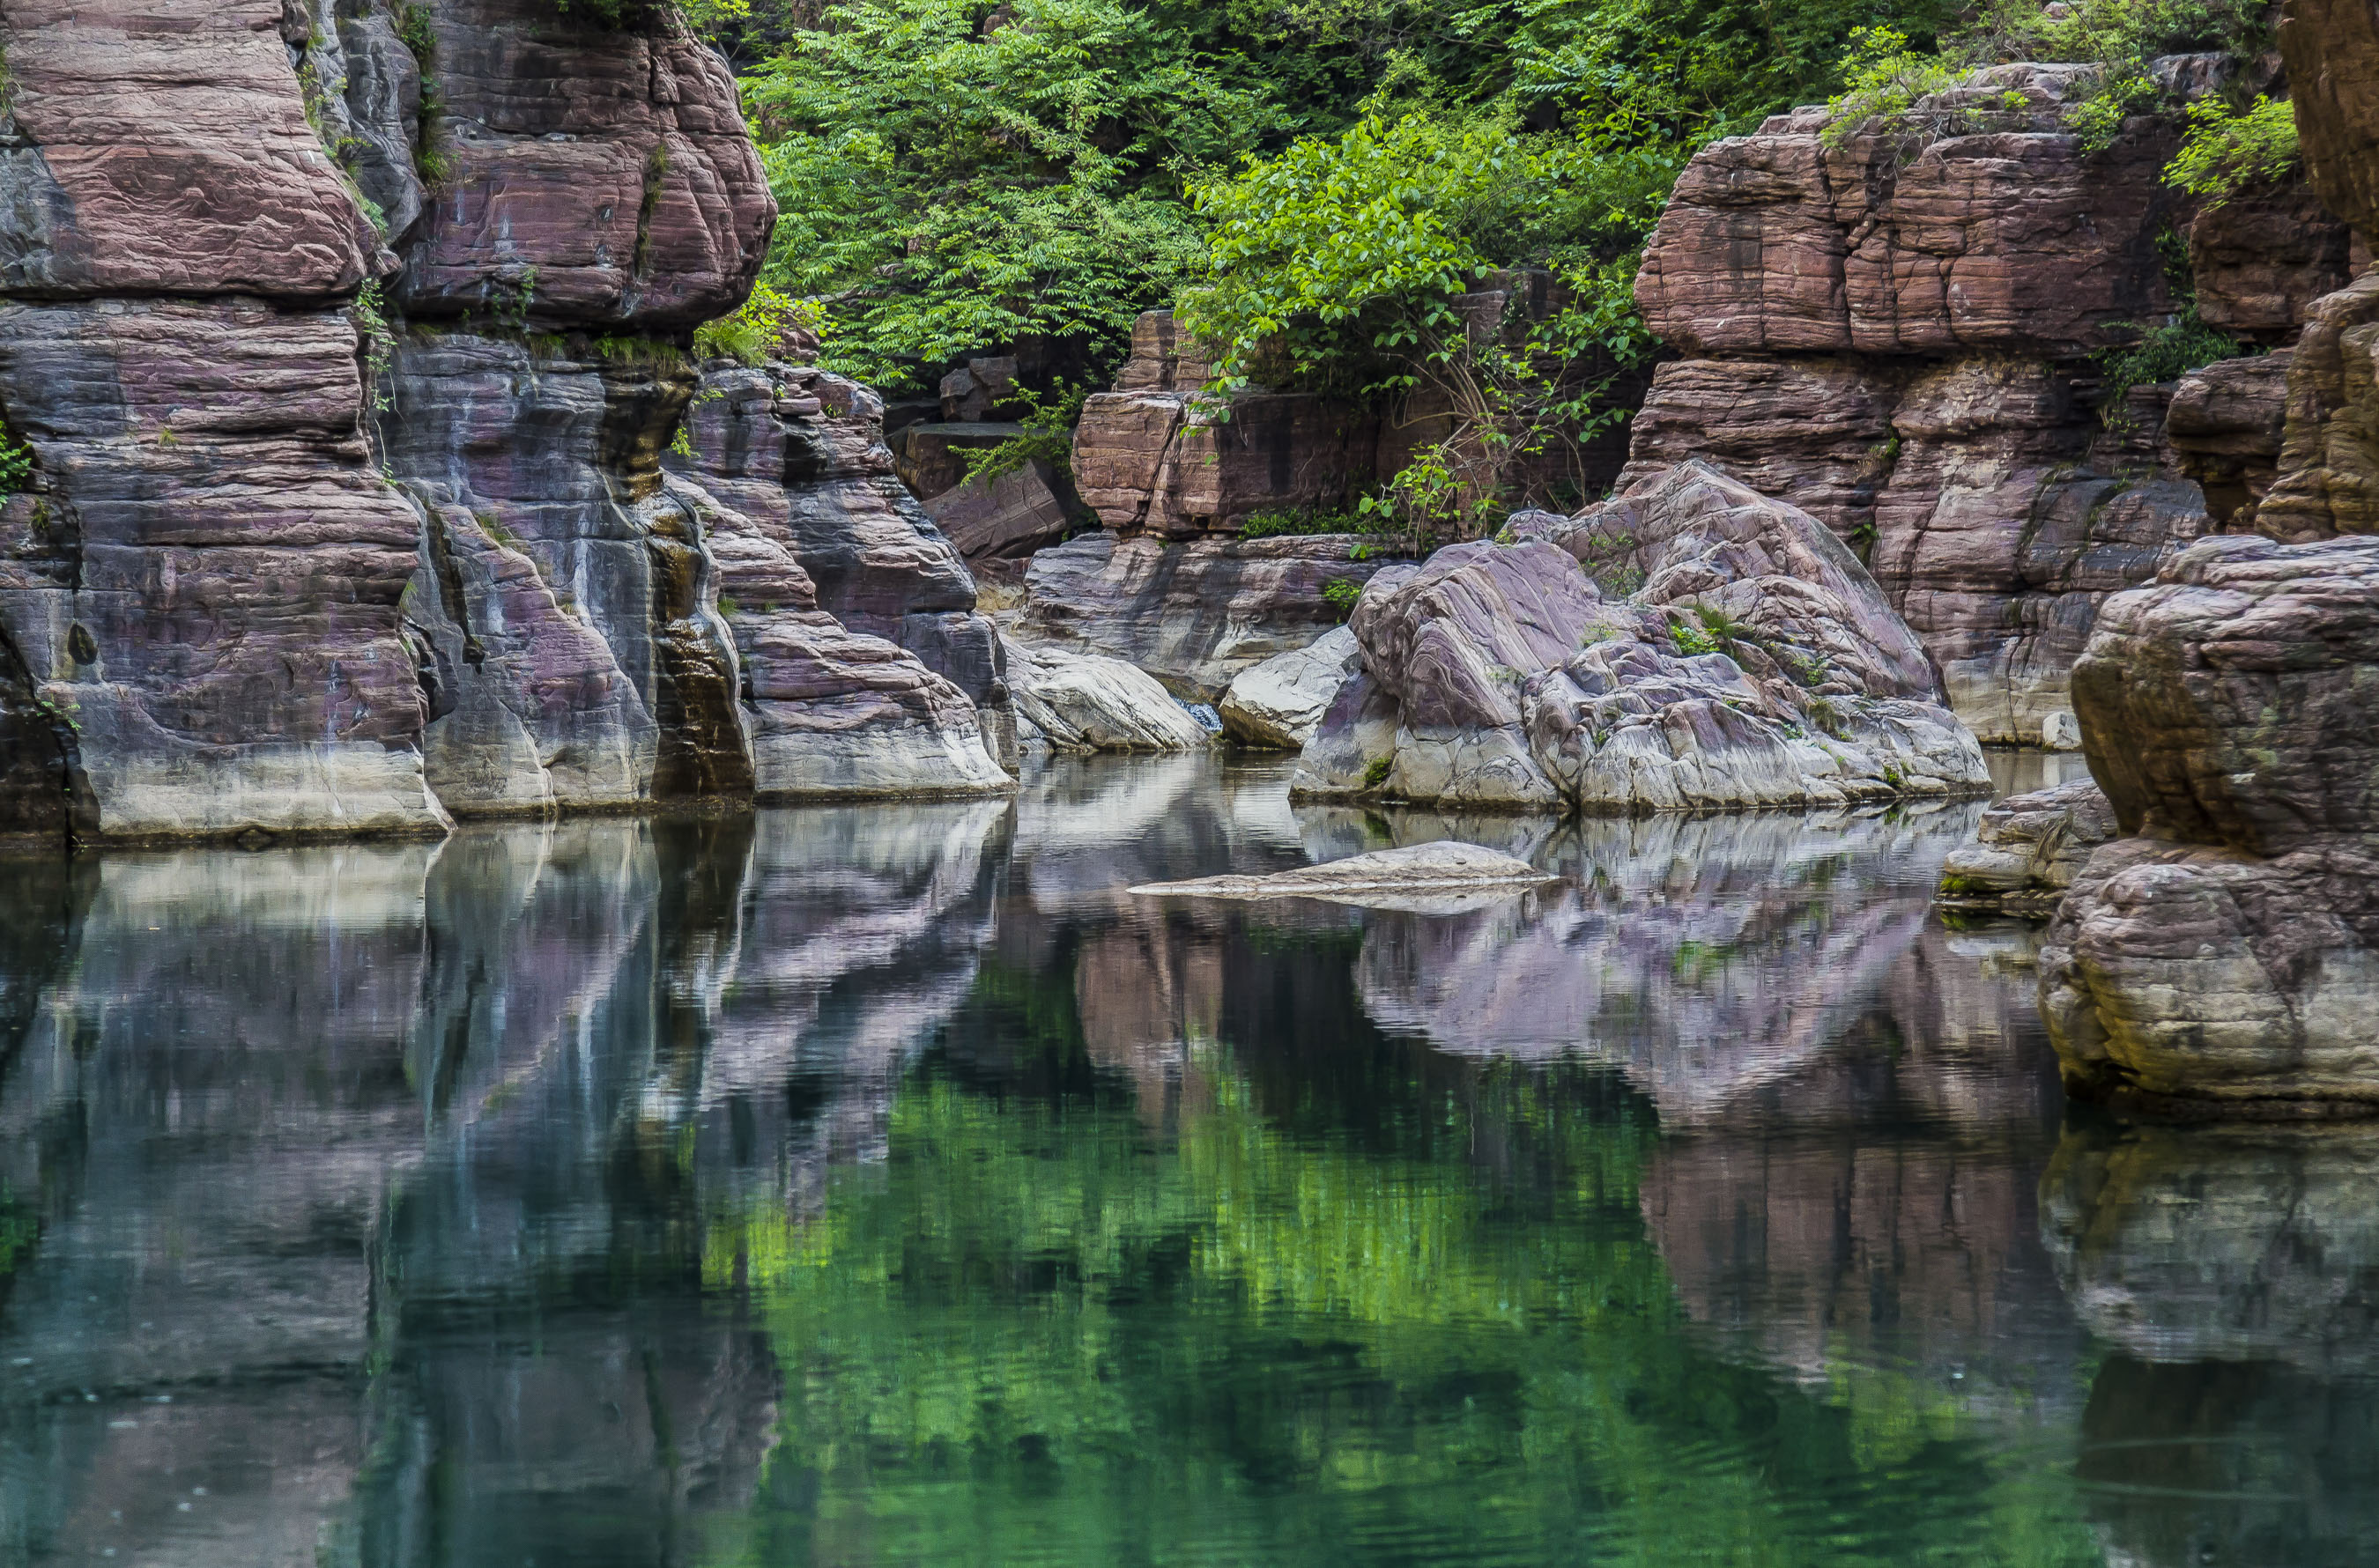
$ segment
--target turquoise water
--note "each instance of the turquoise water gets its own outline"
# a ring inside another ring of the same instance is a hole
[[[0,922],[0,1562],[172,1564],[616,1564],[2349,1563],[2379,1555],[2372,1330],[2379,1142],[2355,1131],[2174,1132],[2068,1115],[2035,1015],[2023,928],[1945,929],[1926,895],[1980,807],[1552,825],[1289,809],[1284,770],[1187,760],[1056,766],[1012,802],[774,810],[745,819],[471,827],[442,845],[199,850],[14,863]],[[1455,834],[1530,855],[1562,881],[1450,914],[1142,900],[1131,883],[1300,862]]]

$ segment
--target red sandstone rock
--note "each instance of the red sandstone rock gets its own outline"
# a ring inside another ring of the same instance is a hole
[[[2181,472],[2204,490],[2210,518],[2226,532],[2252,531],[2259,506],[2275,481],[2283,439],[2290,349],[2266,355],[2220,361],[2187,374],[2177,383],[2167,413],[2166,436],[2175,451]]]
[[[2199,315],[2211,327],[2251,342],[2285,343],[2294,339],[2313,301],[2345,285],[2351,277],[2351,230],[2327,211],[2302,180],[2292,179],[2280,187],[2252,191],[2199,214],[2189,225],[2190,265]]]
[[[2259,530],[2283,540],[2318,539],[2343,534],[2379,534],[2379,270],[2313,305],[2287,371],[2286,423],[2277,479],[2256,512]]]
[[[2368,239],[2379,241],[2379,17],[2364,0],[2286,0],[2278,30],[2279,47],[2288,67],[2308,178],[2326,207],[2356,227]]]

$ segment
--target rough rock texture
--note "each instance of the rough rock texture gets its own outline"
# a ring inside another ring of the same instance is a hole
[[[2227,522],[2270,484],[2261,419],[2199,402],[2181,416],[2202,456],[2162,444],[2162,396],[2142,388],[2110,428],[2095,404],[2097,368],[2088,356],[2173,309],[2156,242],[2169,224],[2189,226],[2203,311],[2246,338],[2284,344],[2304,303],[2343,280],[2348,236],[2294,184],[2192,222],[2160,175],[2178,137],[2178,115],[2135,116],[2108,151],[2089,154],[2061,121],[2085,68],[2015,64],[1983,70],[1941,104],[1980,113],[1972,128],[1914,151],[1871,136],[1828,148],[1821,108],[1772,117],[1754,135],[1715,142],[1690,163],[1648,247],[1636,294],[1649,323],[1688,357],[1659,368],[1635,429],[1624,488],[1654,469],[1705,455],[1859,544],[1877,579],[1941,666],[1949,703],[1986,741],[2036,743],[2071,726],[2068,675],[2106,596],[2146,580],[2170,549],[2208,530],[2207,505],[2192,479],[2216,485],[2212,522]]]
[[[1364,584],[1383,569],[1382,562],[1354,559],[1361,539],[1345,535],[1285,536],[1251,540],[1216,538],[1173,545],[1148,536],[1121,538],[1100,530],[1036,554],[1027,570],[1027,602],[1010,630],[1017,639],[1106,654],[1141,667],[1183,695],[1210,702],[1220,697],[1240,671],[1276,655],[1307,646],[1340,620],[1323,593],[1330,584]]]
[[[1400,471],[1417,450],[1454,433],[1455,419],[1443,397],[1423,391],[1389,414],[1313,394],[1251,386],[1218,406],[1201,392],[1212,368],[1202,347],[1182,337],[1169,310],[1153,310],[1135,321],[1131,356],[1112,391],[1087,399],[1075,434],[1074,467],[1081,501],[1109,528],[1178,537],[1231,530],[1259,513],[1338,510],[1349,497]],[[1549,272],[1499,271],[1452,302],[1473,334],[1491,337],[1513,320],[1546,320],[1564,300]],[[1529,487],[1572,497],[1601,493],[1625,456],[1616,432],[1579,444],[1552,443],[1527,467]],[[1631,372],[1621,372],[1606,395],[1632,405],[1642,387]],[[1612,366],[1580,373],[1598,377]]]
[[[1978,743],[1943,706],[1926,654],[1847,549],[1813,519],[1697,462],[1669,471],[1575,520],[1521,519],[1517,543],[1457,545],[1438,552],[1417,575],[1362,597],[1352,618],[1363,669],[1342,687],[1297,774],[1296,790],[1321,797],[1382,790],[1393,797],[1467,805],[1612,810],[1776,805],[1980,790],[1988,781]]]
[[[2379,244],[2379,14],[2355,0],[2286,0],[2278,30],[2279,47],[2292,82],[2301,148],[2309,180],[2328,210],[2349,222],[2369,241]]]
[[[1310,741],[1343,682],[1360,669],[1359,648],[1351,628],[1336,628],[1304,648],[1280,654],[1240,672],[1232,681],[1216,707],[1226,732],[1250,746],[1295,751]]]
[[[752,369],[714,364],[689,417],[688,442],[696,455],[668,459],[693,509],[702,515],[718,574],[718,611],[735,639],[757,792],[763,798],[840,792],[924,793],[1005,789],[1011,782],[997,762],[1010,718],[996,636],[972,610],[972,580],[888,474],[888,452],[873,436],[881,404],[863,388],[805,366],[777,364]],[[913,634],[925,653],[977,682],[986,706],[895,639]],[[839,586],[839,617],[827,612],[814,570]]]
[[[1033,458],[1021,468],[988,482],[962,482],[925,501],[926,512],[968,561],[1021,557],[1059,541],[1077,527],[1081,508],[1067,476],[1045,459]]]
[[[1938,903],[1951,909],[1989,911],[2047,918],[2096,848],[2118,837],[2113,807],[2095,781],[2083,781],[2002,799],[1985,813],[1977,831],[1977,842],[1951,853],[1945,865]]]
[[[2288,382],[2294,351],[2284,349],[2270,354],[2220,361],[2186,374],[2177,382],[2166,413],[2165,432],[2182,474],[2202,488],[2210,520],[2223,532],[2252,532],[2260,507],[2277,476],[2288,404]]]
[[[794,768],[801,788],[889,783],[874,729],[931,780],[989,785],[979,703],[1001,712],[996,645],[962,563],[894,483],[863,393],[828,409],[796,387],[778,410],[778,501],[765,526],[789,537],[812,621],[784,633],[784,669],[750,669],[719,607],[722,542],[767,553],[787,540],[715,537],[713,498],[658,463],[692,398],[714,399],[679,347],[693,326],[742,302],[765,250],[775,211],[725,64],[666,7],[626,6],[615,27],[538,0],[113,3],[12,8],[6,37],[17,138],[0,159],[0,408],[38,458],[30,491],[0,506],[0,723],[10,738],[8,831],[74,826],[82,837],[267,832],[444,832],[451,814],[617,807],[677,797],[750,797],[768,769]],[[757,679],[778,706],[738,701]]]
[[[2074,681],[2090,762],[2129,838],[2096,852],[2061,907],[2042,956],[2042,1003],[2073,1090],[2095,1096],[2273,1111],[2379,1103],[2379,745],[2369,719],[2379,685],[2379,541],[2356,538],[2288,547],[2257,537],[2204,540],[2173,561],[2154,586],[2113,599]]]
[[[1008,643],[1006,655],[1020,738],[1069,752],[1153,752],[1203,750],[1213,737],[1155,679],[1122,659],[1056,647]]]
[[[2313,305],[2287,370],[2285,430],[2278,464],[2279,474],[2255,514],[2256,528],[2279,539],[2299,540],[2379,532],[2379,270]]]

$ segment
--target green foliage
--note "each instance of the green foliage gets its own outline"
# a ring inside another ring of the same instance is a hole
[[[0,429],[0,494],[18,493],[29,488],[35,466],[35,456],[30,445],[5,429]]]
[[[364,386],[366,396],[375,409],[385,411],[391,404],[382,382],[393,356],[396,335],[387,318],[382,289],[377,280],[366,280],[349,311],[358,332],[364,361]]]
[[[2207,209],[2217,207],[2249,189],[2279,182],[2301,163],[2298,126],[2290,104],[2260,95],[2245,110],[2237,112],[2217,98],[2208,97],[2190,105],[2188,129],[2182,149],[2165,171],[2166,182],[2201,199]]]
[[[2129,422],[2128,393],[2136,387],[2168,382],[2193,369],[2249,352],[2237,341],[2203,322],[2192,303],[2168,323],[2152,327],[2130,324],[2138,336],[2131,344],[2101,352],[2096,357],[2102,375],[2101,419],[2110,428],[2122,428]]]
[[[1261,513],[1251,516],[1239,527],[1238,537],[1250,540],[1279,537],[1328,535],[1368,532],[1366,525],[1359,513],[1315,508],[1307,510]]]
[[[428,69],[437,51],[432,14],[429,6],[419,0],[409,0],[398,9],[398,37],[423,69]]]
[[[814,332],[823,320],[824,310],[813,300],[796,300],[765,284],[755,287],[744,305],[731,315],[706,322],[696,328],[692,341],[696,354],[706,356],[726,356],[750,367],[787,353],[788,341],[797,333]]]
[[[1033,460],[1045,461],[1062,473],[1071,476],[1072,431],[1089,390],[1060,383],[1046,395],[1024,388],[1020,394],[1028,410],[1020,422],[1023,431],[987,447],[960,450],[967,482],[987,485],[1023,469]]]
[[[1912,50],[1904,34],[1889,27],[1854,29],[1845,69],[1845,90],[1827,101],[1830,117],[1820,138],[1830,145],[1841,147],[1858,135],[1891,135],[1911,147],[1987,127],[1997,115],[2022,112],[2029,103],[2022,92],[2009,91],[1997,104],[1949,105],[1938,97],[1958,85],[1964,73],[1952,64]]]
[[[1325,584],[1322,591],[1322,597],[1342,622],[1349,618],[1361,597],[1364,585],[1359,582],[1340,580]]]
[[[782,213],[767,276],[789,292],[827,296],[832,320],[824,363],[886,386],[916,385],[917,371],[985,347],[1037,336],[1085,344],[1103,364],[1118,358],[1133,317],[1188,276],[1199,254],[1194,223],[1177,191],[1190,172],[1246,150],[1282,121],[1273,95],[1197,53],[1186,30],[1122,0],[1015,0],[994,30],[980,0],[846,0],[744,83]]]
[[[1393,768],[1393,756],[1382,756],[1369,760],[1362,774],[1361,786],[1364,790],[1376,790],[1384,785]]]

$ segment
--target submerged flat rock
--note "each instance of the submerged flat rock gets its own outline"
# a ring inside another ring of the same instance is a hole
[[[1414,900],[1436,901],[1492,891],[1510,891],[1557,879],[1521,860],[1483,847],[1454,841],[1440,841],[1358,856],[1262,876],[1228,875],[1135,887],[1129,891],[1141,896],[1188,896],[1246,899],[1312,898],[1346,902],[1407,907]]]

